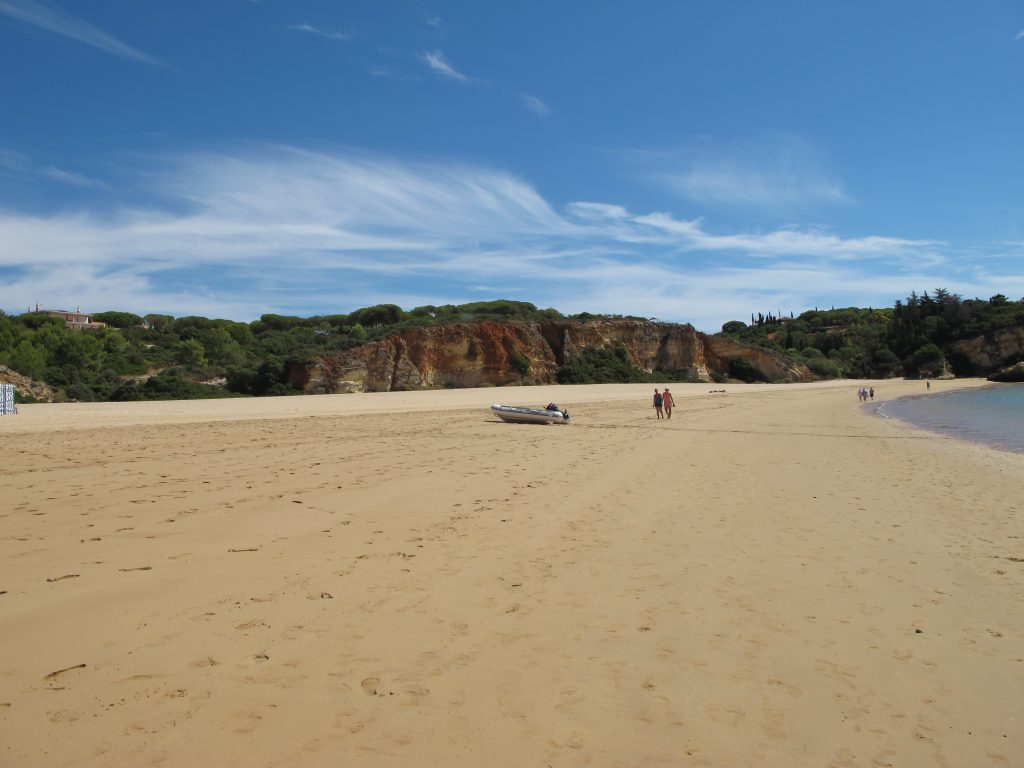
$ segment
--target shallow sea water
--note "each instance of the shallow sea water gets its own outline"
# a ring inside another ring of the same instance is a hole
[[[958,438],[983,443],[1007,450],[1024,453],[1024,384],[1005,384],[977,389],[938,393],[934,392],[881,403],[875,410],[878,415],[907,422],[921,428]]]

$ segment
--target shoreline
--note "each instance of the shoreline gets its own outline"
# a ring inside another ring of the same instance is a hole
[[[671,385],[678,404],[672,420],[655,420],[646,384],[597,389],[560,387],[553,398],[574,414],[569,426],[506,425],[485,411],[494,401],[533,403],[542,388],[303,398],[313,410],[297,416],[279,404],[247,400],[256,410],[86,408],[54,427],[68,411],[25,409],[24,428],[0,427],[7,447],[0,521],[0,763],[46,767],[75,765],[376,766],[525,765],[971,765],[1024,763],[1024,738],[1019,729],[1024,637],[1024,526],[1019,501],[1024,459],[866,414],[854,400],[857,381],[814,385],[748,385],[710,396],[711,385]],[[911,392],[917,382],[876,382],[876,403]]]
[[[977,424],[972,424],[970,419],[956,418],[954,423],[930,423],[925,417],[928,413],[913,415],[902,414],[894,415],[888,412],[885,406],[891,403],[900,408],[899,403],[923,403],[933,397],[941,399],[962,395],[966,392],[995,391],[1008,388],[1022,389],[1020,384],[988,382],[987,385],[965,389],[951,389],[934,393],[909,394],[890,401],[880,403],[871,409],[874,416],[891,420],[956,440],[978,445],[984,445],[994,450],[1019,454],[1024,453],[1024,443],[1017,444],[1005,441],[1007,436],[992,432],[992,426],[976,435],[972,430],[977,428]],[[1007,434],[1016,434],[1012,430]],[[937,408],[942,407],[936,403]]]

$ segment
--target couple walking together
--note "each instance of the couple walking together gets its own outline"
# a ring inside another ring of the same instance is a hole
[[[666,387],[663,394],[657,389],[654,390],[653,403],[657,418],[671,418],[672,410],[674,406],[674,399],[668,388]]]

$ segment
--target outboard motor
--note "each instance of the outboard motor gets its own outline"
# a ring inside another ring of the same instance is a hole
[[[567,410],[561,409],[556,403],[550,403],[546,406],[546,410],[552,411],[556,411],[562,414],[565,419],[569,419],[569,414]]]

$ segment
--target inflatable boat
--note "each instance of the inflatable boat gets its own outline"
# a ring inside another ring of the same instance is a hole
[[[503,421],[517,423],[564,424],[569,422],[569,415],[568,411],[561,409],[555,404],[551,403],[545,408],[534,408],[496,404],[491,406],[491,412]]]

